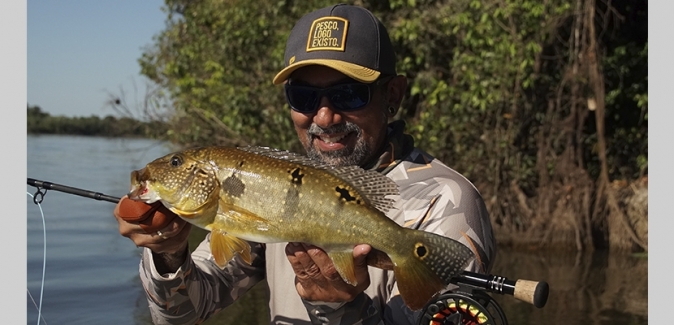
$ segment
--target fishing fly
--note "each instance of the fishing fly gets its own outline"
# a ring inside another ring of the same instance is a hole
[[[426,304],[422,310],[422,316],[419,321],[418,325],[468,324],[508,325],[507,320],[499,305],[488,293],[492,293],[512,295],[517,299],[541,308],[546,304],[549,293],[549,285],[544,281],[536,281],[519,279],[511,280],[501,276],[464,271],[452,278],[451,283],[457,285],[458,289],[439,295]],[[38,206],[42,214],[41,204],[48,190],[53,190],[97,200],[118,203],[121,198],[97,192],[35,179],[27,178],[27,184],[36,188],[35,195],[28,194]],[[46,229],[44,235],[45,240],[42,285],[38,310],[38,325],[41,318],[42,290],[44,286],[44,280],[46,257]],[[45,222],[42,213],[43,229]]]

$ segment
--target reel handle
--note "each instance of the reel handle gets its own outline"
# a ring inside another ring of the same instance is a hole
[[[549,286],[547,282],[543,281],[538,281],[519,279],[515,281],[510,280],[504,277],[489,274],[487,275],[467,271],[463,271],[463,273],[453,278],[451,282],[455,284],[464,284],[480,288],[486,291],[502,294],[508,294],[513,296],[517,299],[531,304],[538,308],[542,308],[546,304],[549,293]]]

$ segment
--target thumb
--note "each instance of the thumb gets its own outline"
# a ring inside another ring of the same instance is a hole
[[[354,262],[354,266],[359,267],[366,267],[367,265],[367,256],[370,252],[372,249],[370,245],[364,244],[360,244],[355,246],[353,252]]]

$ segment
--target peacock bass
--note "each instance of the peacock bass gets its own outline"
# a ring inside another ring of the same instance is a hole
[[[251,263],[249,241],[265,243],[286,242],[302,242],[321,247],[332,260],[337,270],[345,282],[356,285],[352,252],[356,244],[367,244],[384,253],[390,258],[400,294],[404,302],[413,310],[420,309],[454,277],[462,271],[474,256],[468,247],[452,239],[424,231],[404,228],[384,215],[393,205],[392,195],[398,195],[397,185],[385,175],[356,166],[334,167],[299,154],[271,148],[250,146],[237,148],[231,147],[211,146],[184,150],[166,155],[151,162],[145,168],[131,172],[131,188],[129,198],[150,203],[158,201],[185,220],[211,232],[211,250],[216,264],[222,269],[236,253],[247,263]]]

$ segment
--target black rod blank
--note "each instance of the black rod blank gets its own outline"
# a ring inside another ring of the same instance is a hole
[[[37,188],[41,188],[53,190],[81,196],[97,200],[101,200],[110,202],[114,203],[118,203],[120,199],[119,197],[110,196],[102,193],[81,189],[40,180],[33,179],[31,178],[27,178],[27,184],[33,186]]]

